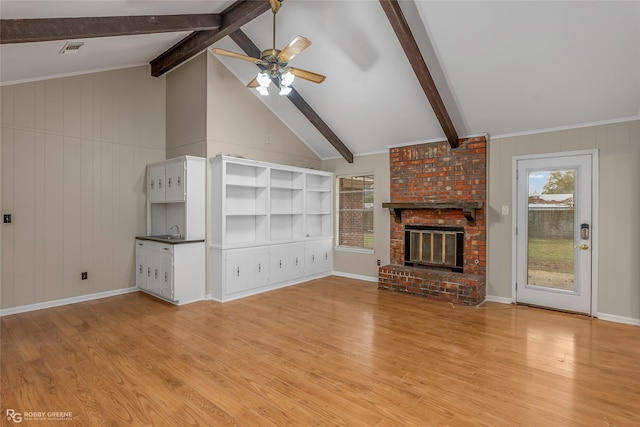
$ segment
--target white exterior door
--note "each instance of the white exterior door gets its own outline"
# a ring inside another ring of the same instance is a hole
[[[515,302],[584,313],[592,314],[593,293],[592,280],[593,212],[594,166],[597,162],[597,152],[588,152],[531,156],[514,158],[514,168],[516,172],[515,217]]]

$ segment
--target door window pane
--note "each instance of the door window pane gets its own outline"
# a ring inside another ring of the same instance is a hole
[[[529,186],[528,207],[528,232],[527,283],[531,285],[562,290],[575,291],[574,277],[575,255],[574,245],[575,239],[575,185],[576,169],[568,170],[548,170],[529,172],[528,177]]]

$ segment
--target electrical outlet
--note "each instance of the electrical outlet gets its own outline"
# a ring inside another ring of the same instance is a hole
[[[12,222],[12,215],[10,214],[3,214],[3,223],[7,224]]]
[[[379,259],[377,259],[377,266],[381,266],[381,260]]]
[[[86,272],[82,272],[81,275],[81,280],[87,280],[88,278],[88,273]]]
[[[509,215],[509,206],[507,205],[503,205],[501,211],[502,215]]]

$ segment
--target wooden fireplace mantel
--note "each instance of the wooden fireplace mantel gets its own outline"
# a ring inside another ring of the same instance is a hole
[[[404,202],[398,203],[390,202],[382,203],[382,208],[388,208],[391,215],[393,215],[396,223],[401,223],[402,219],[402,210],[408,210],[431,209],[435,210],[452,209],[460,209],[470,225],[475,224],[476,212],[477,209],[482,209],[484,203],[480,202],[466,202],[444,201],[434,201],[432,202]]]

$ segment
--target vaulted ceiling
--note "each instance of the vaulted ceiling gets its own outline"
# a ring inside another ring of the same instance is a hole
[[[282,48],[298,34],[307,37],[314,44],[291,61],[291,65],[327,75],[326,81],[319,85],[301,80],[294,82],[297,95],[304,103],[304,109],[276,94],[259,98],[321,158],[348,157],[335,145],[338,140],[354,155],[385,151],[388,147],[451,138],[451,130],[461,137],[483,133],[498,136],[640,117],[640,1],[511,1],[399,1],[413,40],[431,75],[442,104],[436,108],[414,63],[418,55],[409,51],[383,1],[286,0],[278,14],[276,47]],[[272,48],[272,15],[265,0],[228,19],[219,19],[235,1],[191,1],[129,0],[59,1],[1,0],[0,19],[21,19],[125,16],[135,23],[128,28],[141,28],[134,34],[117,32],[108,20],[96,20],[92,26],[111,33],[76,39],[86,43],[76,55],[58,55],[64,40],[17,43],[4,41],[0,48],[0,82],[6,84],[154,63],[149,72],[160,75],[166,71],[157,65],[163,54],[184,57],[200,52],[202,47],[170,51],[172,47],[187,37],[209,40],[216,47],[242,53],[242,48],[229,36],[237,27],[229,27],[230,18],[259,50]],[[154,25],[166,25],[165,32],[146,34],[144,29],[152,26],[141,17],[196,14],[188,24],[202,31],[195,34],[166,17]],[[256,65],[220,56],[219,60],[245,85],[256,76]],[[441,119],[443,109],[450,118],[450,130]],[[317,118],[327,128],[318,127]]]

